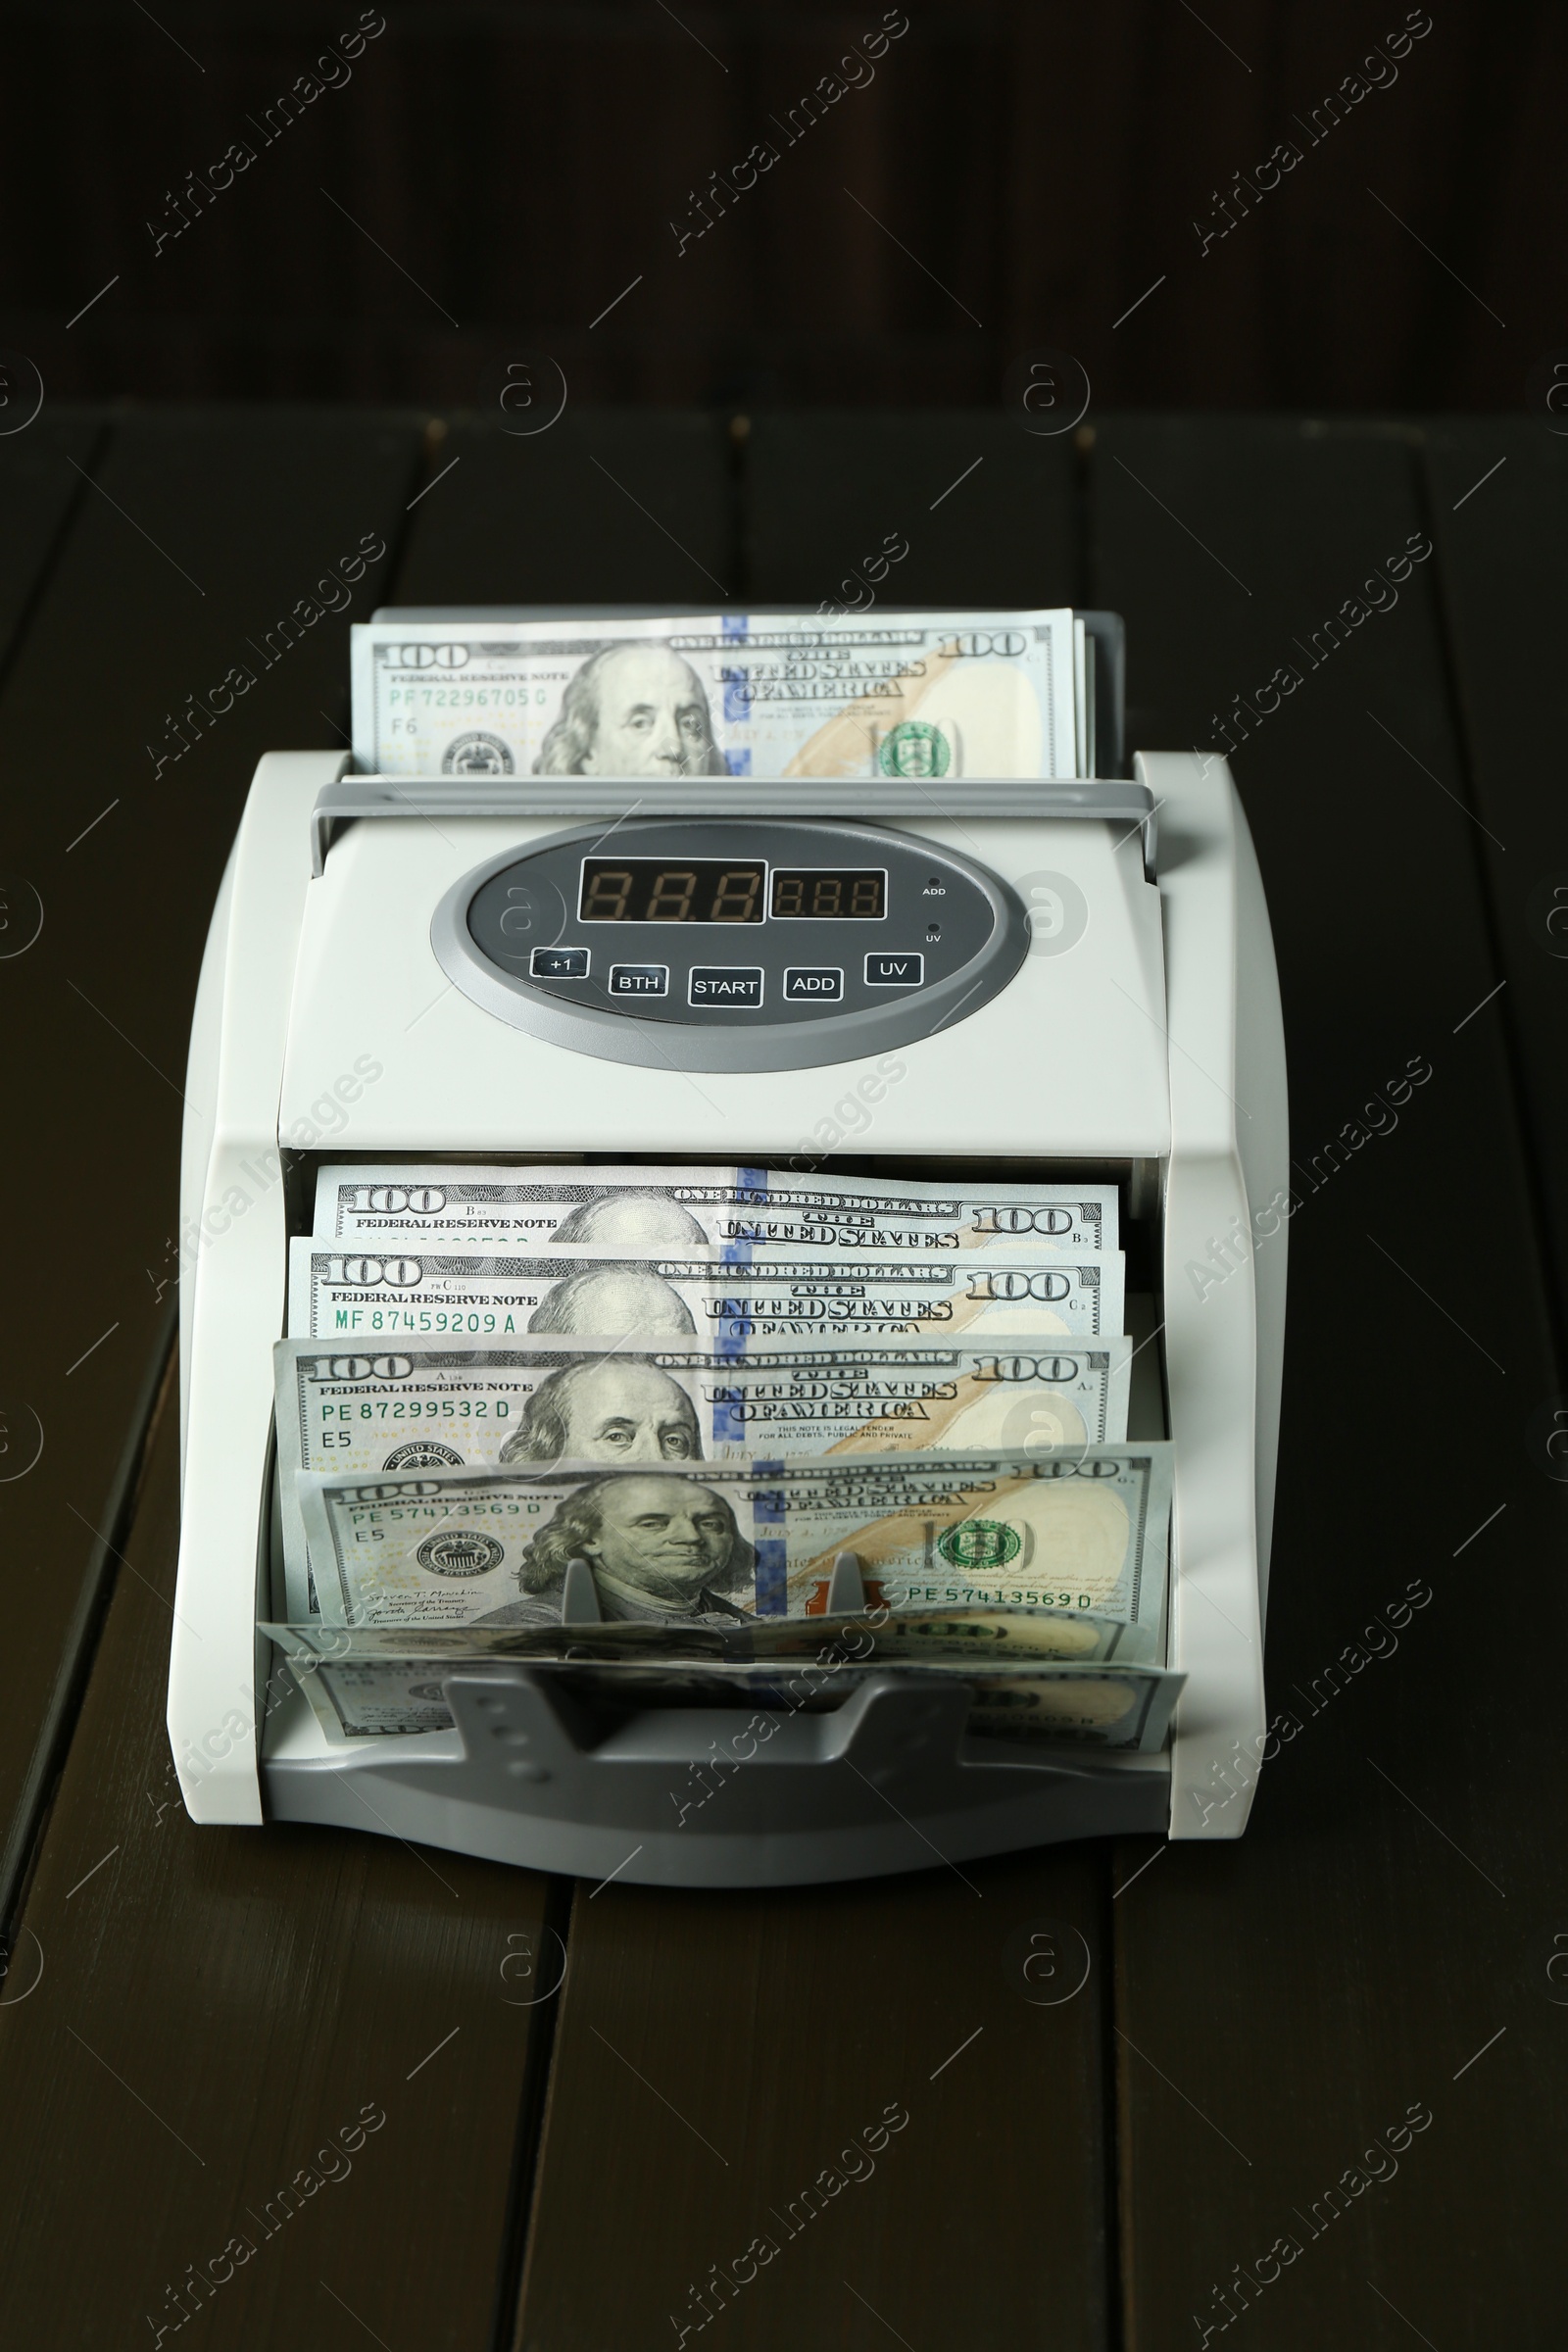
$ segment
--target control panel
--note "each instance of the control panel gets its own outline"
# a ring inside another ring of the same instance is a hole
[[[493,860],[459,883],[438,908],[430,936],[439,961],[459,988],[501,1018],[600,1057],[690,1068],[732,1069],[806,1066],[926,1034],[984,1003],[1016,971],[1030,942],[1026,913],[1009,887],[977,863],[892,828],[739,816],[732,819],[635,819],[576,830]]]

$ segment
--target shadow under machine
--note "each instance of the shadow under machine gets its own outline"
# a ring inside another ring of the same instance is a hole
[[[1223,760],[1121,751],[1119,622],[1091,614],[1101,692],[1102,779],[918,782],[552,776],[375,778],[330,754],[271,754],[260,763],[216,907],[195,1010],[184,1137],[181,1225],[204,1240],[181,1296],[182,1531],[169,1722],[187,1808],[199,1822],[339,1824],[556,1871],[705,1886],[856,1878],[1099,1833],[1230,1838],[1243,1829],[1264,1729],[1261,1660],[1284,1327],[1285,1236],[1250,1246],[1288,1179],[1284,1048],[1269,920],[1247,822]],[[452,1729],[335,1747],[275,1667],[257,1621],[277,1614],[271,1345],[284,1332],[288,1240],[308,1231],[317,1166],[357,1154],[386,1160],[719,1162],[971,1182],[1095,1178],[1118,1186],[1136,1355],[1129,1439],[1175,1441],[1166,1663],[1187,1675],[1168,1745],[1154,1754],[1030,1746],[968,1734],[963,1691],[894,1670],[872,1675],[832,1712],[797,1714],[703,1810],[677,1828],[670,1787],[748,1719],[719,1707],[651,1708],[587,1728],[520,1659],[442,1669]],[[674,866],[759,900],[745,922],[659,921],[642,885]],[[829,873],[858,919],[794,912],[780,881]],[[590,887],[612,826],[615,906]],[[353,1102],[343,1143],[299,1147]]]

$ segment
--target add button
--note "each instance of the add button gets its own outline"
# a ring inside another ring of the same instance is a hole
[[[762,1003],[763,967],[693,967],[690,976],[688,1002],[694,1007],[759,1008]]]
[[[864,981],[867,986],[896,987],[911,987],[923,984],[923,955],[919,953],[873,952],[866,955],[864,965]]]
[[[844,991],[844,977],[842,967],[789,967],[785,970],[783,995],[786,1002],[842,1002]]]

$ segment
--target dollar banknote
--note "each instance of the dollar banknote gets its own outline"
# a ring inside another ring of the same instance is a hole
[[[1073,1452],[1125,1438],[1130,1340],[1084,1346],[956,1348],[914,1342],[749,1349],[737,1355],[677,1348],[624,1348],[612,1339],[587,1337],[560,1345],[457,1349],[420,1344],[352,1352],[289,1339],[274,1347],[277,1446],[289,1612],[307,1616],[313,1590],[295,1479],[298,1470],[360,1478],[433,1468],[553,1465],[563,1460],[645,1463],[1021,1448],[1037,1454]]]
[[[902,777],[924,783],[974,776],[1075,776],[1079,766],[1072,613],[1057,609],[963,613],[898,612],[883,617],[756,614],[542,620],[497,613],[479,619],[393,612],[351,629],[354,756],[362,770],[382,775],[500,775]]]
[[[870,1598],[855,1612],[784,1616],[737,1615],[699,1621],[688,1618],[624,1618],[597,1624],[477,1621],[441,1627],[327,1623],[318,1618],[259,1626],[293,1658],[314,1662],[424,1660],[443,1672],[500,1658],[561,1663],[691,1667],[711,1665],[979,1664],[992,1668],[1052,1661],[1077,1664],[1159,1662],[1156,1631],[1093,1611],[1045,1606],[988,1605],[897,1612]]]
[[[1047,1664],[1002,1668],[967,1661],[926,1668],[939,1682],[959,1683],[970,1695],[966,1732],[988,1738],[1077,1740],[1113,1747],[1150,1748],[1161,1746],[1186,1675],[1155,1666]],[[746,1705],[757,1709],[736,1765],[761,1750],[768,1716],[833,1711],[878,1669],[868,1665],[802,1666],[786,1673],[761,1666],[660,1667],[615,1663],[581,1667],[569,1665],[541,1670],[549,1685],[587,1704],[622,1710],[627,1707]],[[711,1752],[696,1770],[713,1772]]]
[[[807,1668],[786,1677],[764,1666],[617,1664],[538,1666],[547,1687],[589,1706],[715,1705],[753,1711],[726,1750],[718,1721],[709,1754],[684,1772],[672,1767],[670,1828],[679,1828],[754,1757],[766,1750],[770,1725],[794,1712],[820,1712],[842,1704],[876,1667]],[[1000,1668],[967,1662],[927,1670],[958,1680],[969,1692],[968,1735],[989,1740],[1072,1742],[1129,1751],[1160,1748],[1186,1675],[1150,1665],[1079,1665],[1047,1663]],[[441,1677],[453,1671],[452,1661],[404,1659],[326,1661],[298,1654],[290,1662],[329,1743],[342,1746],[369,1738],[419,1735],[453,1728]]]
[[[1072,1740],[1123,1750],[1153,1751],[1164,1747],[1172,1714],[1187,1680],[1185,1673],[1154,1667],[1116,1667],[1101,1670],[1044,1666],[1022,1674],[1000,1674],[972,1680],[968,1730],[970,1737],[1021,1740]]]
[[[1038,1458],[1025,1452],[625,1468],[587,1465],[491,1473],[457,1471],[358,1480],[299,1472],[296,1483],[321,1617],[350,1626],[528,1625],[559,1621],[567,1564],[587,1561],[603,1619],[728,1621],[742,1615],[808,1617],[825,1611],[834,1561],[845,1548],[857,1555],[869,1601],[893,1611],[999,1605],[1091,1611],[1151,1630],[1163,1622],[1172,1449],[1162,1442]]]
[[[978,1345],[1001,1336],[1117,1337],[1125,1326],[1122,1253],[1068,1261],[992,1260],[961,1252],[946,1257],[760,1258],[741,1266],[712,1251],[666,1257],[621,1255],[604,1249],[513,1257],[400,1249],[395,1241],[378,1250],[330,1248],[304,1236],[290,1243],[288,1336],[364,1344],[410,1340],[495,1341],[590,1333],[628,1338],[685,1337],[720,1349],[757,1341],[853,1341],[922,1336]]]
[[[1117,1190],[1010,1182],[990,1187],[852,1177],[808,1181],[769,1169],[733,1166],[551,1166],[527,1168],[396,1163],[322,1166],[317,1178],[315,1238],[378,1245],[417,1234],[421,1243],[533,1251],[541,1247],[612,1246],[636,1251],[722,1249],[727,1257],[754,1251],[976,1251],[1049,1257],[1113,1252],[1119,1246]]]

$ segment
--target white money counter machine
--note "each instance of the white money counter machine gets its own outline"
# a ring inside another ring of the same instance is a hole
[[[1264,1744],[1262,1650],[1285,1311],[1285,1232],[1252,1247],[1288,1182],[1284,1047],[1270,926],[1248,824],[1222,759],[1120,751],[1119,622],[1090,618],[1100,672],[1102,780],[834,781],[536,776],[376,779],[330,754],[270,754],[259,765],[216,908],[196,1004],[183,1143],[182,1230],[200,1239],[181,1296],[182,1525],[168,1723],[187,1809],[201,1823],[333,1823],[570,1874],[702,1886],[785,1884],[893,1872],[1085,1835],[1141,1832],[1208,1838],[1241,1833]],[[332,1746],[256,1625],[277,1610],[271,1345],[284,1332],[287,1240],[309,1230],[316,1166],[355,1157],[713,1162],[909,1175],[1117,1181],[1138,1353],[1130,1436],[1176,1442],[1167,1661],[1188,1677],[1167,1749],[1144,1754],[974,1739],[965,1732],[966,1693],[909,1669],[873,1675],[833,1712],[796,1714],[698,1809],[671,1800],[750,1718],[722,1708],[648,1709],[587,1734],[520,1660],[438,1668],[455,1728]],[[582,866],[613,827],[615,863],[877,877],[875,916],[717,925],[582,921]]]

